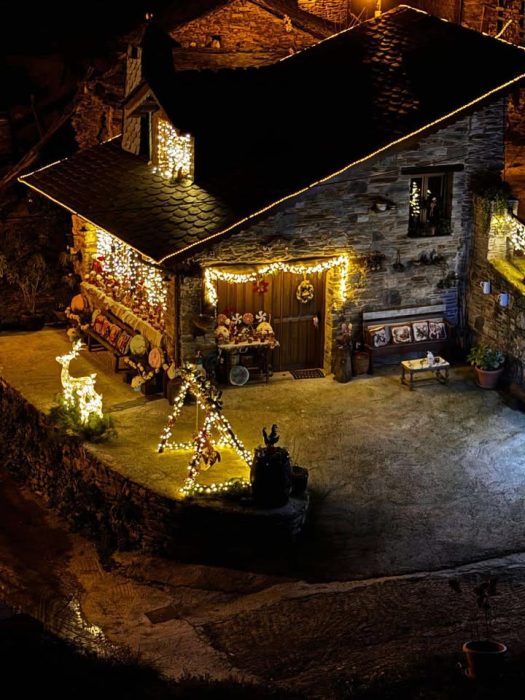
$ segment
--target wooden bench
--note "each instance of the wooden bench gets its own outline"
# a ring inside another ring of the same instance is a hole
[[[120,367],[120,359],[128,355],[123,354],[106,339],[99,335],[90,324],[83,332],[85,333],[87,346],[89,352],[109,351],[114,355],[115,359],[114,372],[116,373],[130,370],[128,366]],[[118,326],[132,337],[137,332],[123,322],[110,311],[100,312],[112,323]]]
[[[441,355],[446,359],[454,343],[455,330],[453,325],[448,322],[444,315],[445,311],[445,304],[438,304],[428,306],[405,308],[367,312],[363,312],[363,329],[364,345],[370,356],[369,373],[373,372],[375,358],[386,356],[398,356],[405,360],[407,355],[412,354],[425,355],[429,350],[435,355]],[[446,332],[446,338],[414,340],[413,323],[428,321],[443,322]],[[393,343],[390,327],[404,325],[410,326],[411,332],[411,342]],[[374,332],[370,330],[381,326],[388,327],[387,335],[390,339],[386,345],[374,345]]]

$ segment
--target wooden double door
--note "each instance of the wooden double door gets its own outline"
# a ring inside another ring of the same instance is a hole
[[[218,281],[218,312],[233,311],[240,313],[251,312],[255,315],[261,310],[265,311],[272,326],[280,346],[273,351],[271,361],[274,371],[281,371],[308,368],[323,368],[325,294],[325,272],[308,274],[307,279],[313,285],[314,293],[313,299],[307,303],[303,303],[296,298],[297,287],[303,280],[303,275],[298,275],[287,272],[281,272],[263,277],[268,284],[266,292],[258,293],[253,282],[242,284],[231,284],[222,281]]]

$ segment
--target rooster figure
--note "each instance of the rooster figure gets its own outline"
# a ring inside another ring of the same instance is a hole
[[[262,430],[265,446],[268,447],[273,448],[279,440],[278,430],[278,426],[274,423],[271,428],[270,434],[268,435],[265,426]]]

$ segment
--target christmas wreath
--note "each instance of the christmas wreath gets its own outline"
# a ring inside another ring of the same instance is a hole
[[[304,304],[308,303],[314,299],[314,286],[309,280],[305,278],[298,286],[296,292],[296,296],[297,300]]]

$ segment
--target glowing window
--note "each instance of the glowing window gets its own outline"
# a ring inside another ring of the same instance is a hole
[[[183,134],[173,127],[171,123],[163,119],[159,119],[157,123],[157,133],[156,166],[155,171],[167,180],[174,181],[186,178],[193,178],[194,162],[194,153],[193,140],[190,134]]]

